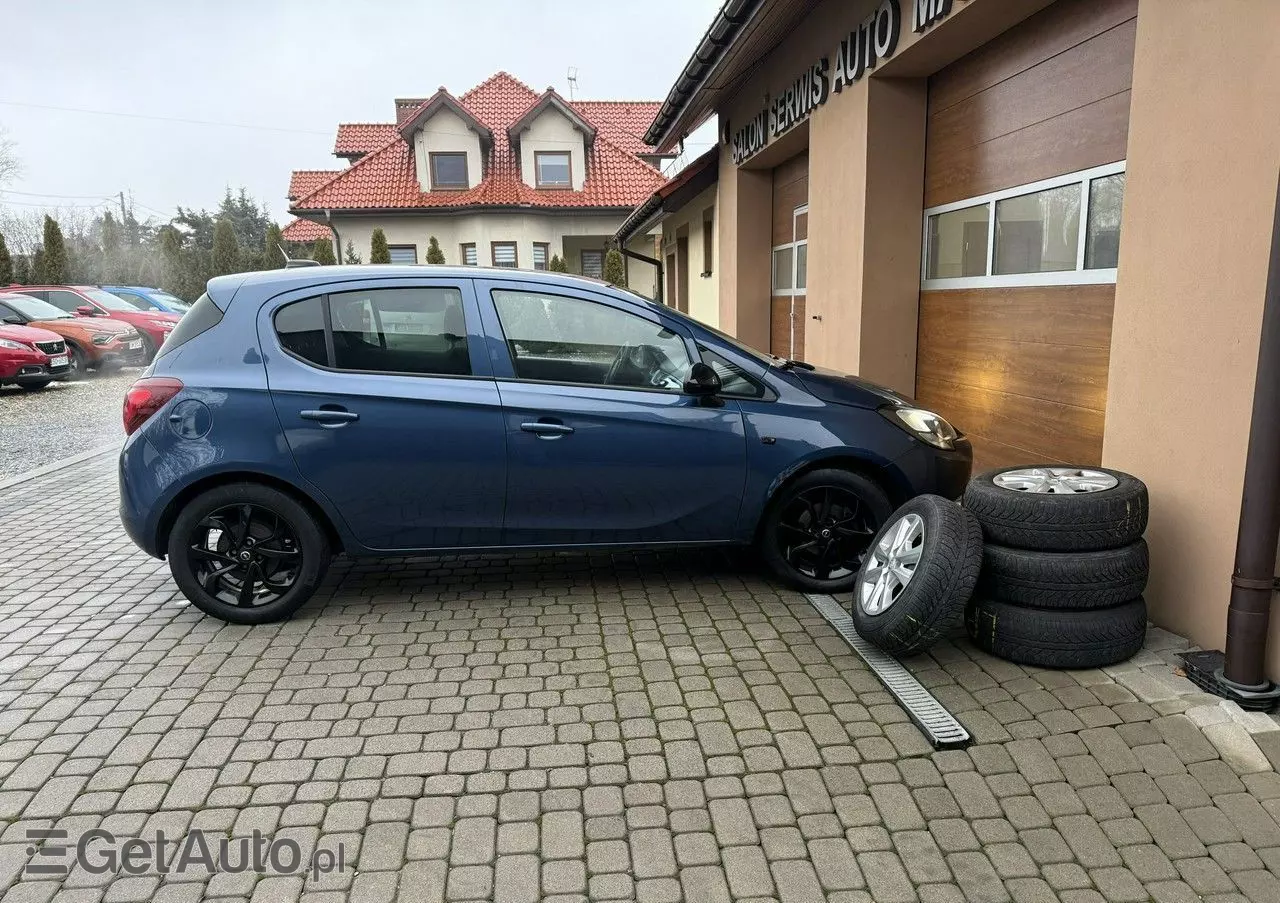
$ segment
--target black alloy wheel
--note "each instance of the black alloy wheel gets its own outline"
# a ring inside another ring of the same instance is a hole
[[[248,502],[220,508],[204,518],[196,525],[187,550],[191,570],[204,590],[217,599],[231,605],[250,608],[271,604],[291,589],[298,578],[302,555],[296,533],[275,511]]]
[[[316,514],[295,497],[276,488],[254,483],[238,483],[212,488],[183,505],[167,538],[167,556],[173,577],[185,597],[203,612],[233,624],[260,624],[287,619],[315,593],[330,563],[331,551],[327,533]]]
[[[839,592],[848,590],[853,584],[873,538],[893,508],[880,487],[859,475],[839,470],[818,470],[805,475],[784,490],[767,517],[763,536],[762,553],[776,574],[802,589],[817,592]]]

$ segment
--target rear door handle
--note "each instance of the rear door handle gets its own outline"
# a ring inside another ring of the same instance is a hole
[[[300,412],[301,419],[327,424],[338,425],[356,421],[360,418],[357,413],[344,410],[332,409],[320,409],[316,410],[304,410]]]
[[[544,438],[554,438],[564,435],[573,434],[574,428],[564,424],[538,421],[521,423],[521,431],[529,432]]]

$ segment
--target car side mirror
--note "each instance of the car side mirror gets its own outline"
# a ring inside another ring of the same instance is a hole
[[[76,308],[76,314],[80,316],[90,317],[98,315],[96,309],[88,305],[84,305]]]
[[[23,321],[20,317],[11,315],[3,318],[3,323],[11,325],[22,325]]]
[[[699,397],[710,397],[719,394],[722,387],[720,379],[712,367],[704,362],[698,361],[693,364],[690,373],[683,386],[683,392],[688,395]]]

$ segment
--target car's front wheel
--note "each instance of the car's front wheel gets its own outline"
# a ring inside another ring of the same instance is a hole
[[[804,591],[823,593],[845,592],[851,589],[872,539],[893,510],[892,502],[876,483],[856,473],[838,469],[819,469],[803,475],[782,489],[767,510],[758,538],[760,553],[771,570],[784,581]]]
[[[238,483],[212,489],[191,500],[179,514],[170,533],[167,551],[171,572],[184,595],[201,611],[231,623],[258,624],[287,619],[311,597],[323,578],[332,556],[326,533],[313,514],[290,495],[273,488],[253,483]]]

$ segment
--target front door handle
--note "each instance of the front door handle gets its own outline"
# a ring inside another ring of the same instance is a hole
[[[555,438],[574,433],[574,428],[561,423],[547,422],[538,421],[521,423],[521,430],[535,434],[540,438]]]
[[[341,409],[319,409],[317,410],[304,410],[300,412],[300,417],[305,420],[313,421],[328,425],[339,425],[359,420],[359,414]]]

